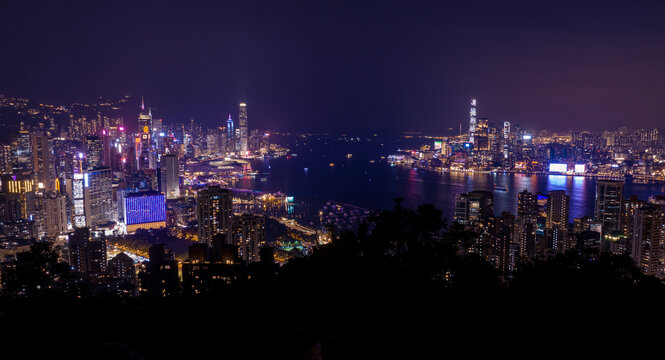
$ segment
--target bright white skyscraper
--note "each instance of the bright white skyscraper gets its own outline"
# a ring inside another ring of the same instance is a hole
[[[469,141],[470,143],[474,143],[474,135],[476,128],[476,117],[477,113],[476,108],[476,99],[474,98],[472,99],[471,100],[471,105],[469,113],[470,118],[469,125]]]
[[[249,134],[248,131],[247,110],[246,103],[240,103],[239,108],[239,120],[240,142],[240,151],[244,152],[248,151],[248,138]]]

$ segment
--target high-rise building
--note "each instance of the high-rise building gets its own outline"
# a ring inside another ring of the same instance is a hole
[[[515,218],[510,212],[503,212],[500,216],[495,218],[491,260],[494,263],[495,267],[503,273],[509,273],[515,270],[518,262],[519,247],[517,242],[515,242],[513,238],[514,234]]]
[[[510,148],[510,139],[511,135],[510,122],[506,121],[503,124],[502,139],[501,143],[502,145],[502,149],[504,159],[508,159],[509,158]]]
[[[551,241],[552,250],[556,252],[565,252],[571,248],[567,236],[570,198],[564,190],[558,190],[554,191],[550,191],[548,195],[547,206],[547,211],[546,228]]]
[[[84,174],[80,173],[74,173],[71,179],[68,179],[67,187],[67,191],[72,202],[71,218],[73,227],[86,227],[87,223],[85,213],[85,197]]]
[[[524,190],[518,194],[518,200],[517,217],[515,227],[515,240],[519,245],[519,253],[522,258],[526,259],[530,259],[535,256],[537,236],[536,238],[538,214],[538,202],[537,195]]]
[[[127,232],[130,233],[134,232],[138,229],[154,229],[166,227],[166,218],[165,195],[159,192],[149,191],[147,192],[138,192],[125,194],[123,198],[124,204],[122,208],[123,212],[123,218],[125,222]]]
[[[91,234],[90,228],[84,227],[76,229],[69,239],[69,244],[70,264],[75,271],[88,274],[94,276],[100,276],[106,273],[107,269],[106,250],[106,241],[103,235],[99,233]]]
[[[248,127],[247,112],[247,108],[246,103],[240,103],[239,108],[239,119],[240,141],[240,151],[244,152],[248,151],[248,144],[249,136]]]
[[[160,189],[165,195],[167,199],[174,199],[180,197],[179,166],[177,156],[173,155],[162,155],[160,161],[160,183],[161,187]]]
[[[53,192],[49,192],[44,195],[42,200],[44,205],[42,208],[42,224],[44,224],[44,229],[45,235],[49,238],[54,238],[61,234],[66,233],[68,228],[67,207],[67,197],[63,194]]]
[[[206,151],[208,155],[213,156],[218,156],[220,152],[220,135],[217,129],[210,129],[206,137]]]
[[[233,242],[238,248],[238,252],[241,259],[248,262],[256,262],[260,260],[260,249],[264,246],[266,241],[265,234],[265,219],[262,215],[243,214],[233,219]]]
[[[134,141],[134,145],[136,161],[135,165],[137,170],[152,169],[156,169],[156,165],[155,160],[156,160],[154,151],[152,151],[151,138],[149,133],[141,133],[136,137]]]
[[[493,214],[493,195],[491,192],[483,191],[473,191],[471,192],[457,195],[456,198],[454,220],[463,224],[468,224],[479,221],[487,221]]]
[[[5,145],[0,145],[0,174],[11,173],[12,169],[12,149],[11,145],[3,144]]]
[[[28,175],[32,173],[33,169],[33,162],[31,138],[30,132],[26,130],[20,130],[18,134],[14,135],[11,140],[11,148],[12,152],[11,155],[12,173],[16,175]]]
[[[2,208],[0,221],[11,221],[19,219],[28,219],[33,214],[37,185],[30,175],[2,175],[1,187],[2,185],[2,196],[0,205]]]
[[[33,136],[32,143],[33,167],[38,182],[45,191],[52,191],[56,190],[54,162],[52,151],[51,140],[45,135],[38,135]]]
[[[138,120],[138,132],[143,133],[150,134],[152,127],[152,114],[150,108],[146,113],[144,103],[142,97],[141,110]]]
[[[115,280],[116,288],[116,292],[128,295],[136,295],[137,285],[136,270],[133,259],[124,253],[120,253],[108,261],[108,271],[110,278]]]
[[[174,253],[163,244],[155,244],[149,247],[149,260],[145,265],[145,272],[141,274],[141,290],[153,295],[160,296],[170,296],[177,295],[180,287],[178,273],[178,265]]]
[[[537,195],[529,192],[526,189],[518,194],[518,202],[517,215],[518,217],[527,216],[537,216],[538,212],[538,202]]]
[[[599,180],[596,184],[595,211],[595,220],[601,223],[601,229],[603,237],[613,231],[621,231],[622,202],[623,198],[623,181],[607,180]]]
[[[102,225],[115,220],[113,209],[112,171],[110,167],[100,167],[86,170],[83,174],[84,196],[84,202],[86,226],[91,227]]]
[[[233,216],[233,208],[232,195],[230,190],[216,186],[211,186],[206,189],[199,191],[197,197],[197,207],[198,235],[199,241],[212,247],[212,239],[214,235],[220,233],[225,235],[227,244],[232,244],[231,231]]]
[[[469,121],[469,141],[470,143],[474,143],[474,138],[476,127],[476,118],[477,114],[476,105],[477,104],[476,99],[471,99],[470,105],[471,105],[469,113],[470,120]]]
[[[489,124],[487,118],[477,118],[474,134],[474,150],[482,153],[490,151],[489,130]]]
[[[638,210],[644,206],[646,202],[638,199],[636,195],[632,195],[627,199],[622,200],[621,233],[625,236],[626,240],[626,245],[624,253],[630,253],[632,248],[632,235],[634,232],[633,228],[635,216]]]
[[[152,119],[152,122],[151,133],[154,138],[157,138],[162,131],[163,133],[163,119],[159,118],[160,119]]]
[[[660,206],[649,204],[642,207],[636,211],[633,222],[632,243],[631,255],[644,274],[663,277],[659,270],[659,260],[661,243],[665,240],[663,237],[663,231],[664,221],[663,210]]]
[[[104,165],[104,157],[103,144],[102,139],[98,136],[86,136],[85,147],[86,155],[86,168],[90,169],[100,167]]]
[[[236,150],[236,138],[233,120],[232,119],[231,115],[230,113],[227,122],[227,133],[226,138],[227,148],[227,152],[235,152]]]

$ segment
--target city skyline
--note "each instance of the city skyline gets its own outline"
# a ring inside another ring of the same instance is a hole
[[[339,359],[444,357],[454,353],[511,357],[541,353],[563,335],[577,348],[554,346],[570,354],[586,349],[601,357],[612,348],[596,346],[611,338],[627,344],[644,344],[662,315],[638,310],[658,301],[665,291],[665,8],[663,0],[558,2],[526,0],[414,1],[383,0],[190,1],[34,2],[0,1],[3,54],[0,58],[0,312],[2,352],[30,358],[235,359]]]
[[[159,111],[160,106],[147,106],[144,96],[136,97],[129,95],[114,97],[100,97],[88,103],[76,101],[64,103],[47,103],[34,99],[0,93],[0,106],[10,109],[19,110],[18,114],[9,114],[3,118],[3,126],[20,129],[21,123],[30,127],[30,123],[41,121],[37,116],[41,110],[45,110],[46,119],[50,120],[52,115],[47,112],[74,114],[76,118],[89,109],[116,106],[120,103],[129,104],[115,110],[114,119],[129,129],[142,127],[141,116],[153,118],[162,124],[170,126],[194,122],[203,129],[210,129],[225,127],[238,132],[238,141],[241,147],[247,140],[249,130],[255,127],[254,118],[251,127],[247,126],[247,101],[241,101],[235,104],[235,114],[224,109],[220,110],[216,118],[205,123],[193,118],[160,118],[166,114]],[[297,134],[328,134],[335,133],[344,134],[348,133],[365,134],[380,133],[389,134],[410,133],[438,137],[452,137],[468,133],[470,143],[474,143],[476,120],[484,127],[488,126],[505,127],[500,131],[510,133],[511,122],[494,120],[483,113],[478,112],[478,99],[472,97],[466,100],[471,106],[466,119],[462,118],[457,126],[438,131],[430,131],[408,125],[398,128],[362,128],[338,129],[331,128],[323,129],[294,129],[276,125],[262,129]],[[632,123],[620,124],[616,127],[606,127],[595,130],[584,128],[562,128],[558,130],[549,126],[524,127],[519,123],[512,122],[512,126],[516,125],[524,130],[528,129],[535,138],[538,134],[566,136],[572,133],[601,133],[606,132],[663,129],[662,125],[651,127]],[[56,118],[56,126],[66,128],[68,124],[59,122]],[[133,117],[139,116],[138,123]],[[240,125],[243,120],[245,125]]]
[[[0,93],[39,99],[47,103],[90,102],[97,96],[111,97],[120,94],[148,94],[165,118],[183,121],[192,117],[205,124],[213,124],[225,110],[244,100],[252,106],[252,118],[260,129],[276,123],[289,130],[348,130],[380,128],[402,130],[407,122],[414,129],[443,133],[465,121],[465,104],[472,96],[480,100],[479,116],[498,122],[507,121],[538,129],[547,123],[554,130],[605,130],[629,122],[641,127],[654,127],[662,123],[665,70],[659,65],[665,57],[663,3],[646,0],[636,7],[623,2],[496,3],[485,1],[458,3],[417,2],[408,6],[399,1],[326,4],[270,3],[258,2],[246,3],[170,5],[147,2],[100,4],[70,2],[66,4],[3,3],[1,29],[7,36],[5,47],[11,55],[0,60],[0,76],[4,81]]]

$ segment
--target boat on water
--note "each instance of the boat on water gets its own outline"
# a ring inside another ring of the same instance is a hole
[[[497,191],[507,191],[508,189],[508,188],[503,186],[499,186],[496,184],[495,183],[493,189]]]

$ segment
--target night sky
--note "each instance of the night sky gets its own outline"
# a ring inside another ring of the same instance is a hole
[[[60,104],[93,100],[98,96],[142,95],[166,122],[184,121],[192,117],[208,125],[225,120],[229,111],[237,119],[237,103],[247,101],[250,127],[302,130],[420,129],[439,133],[468,124],[468,99],[477,97],[479,116],[498,122],[509,121],[531,128],[601,130],[622,126],[653,127],[665,125],[665,1],[387,1],[185,1],[181,2],[105,1],[0,1],[0,93]]]

